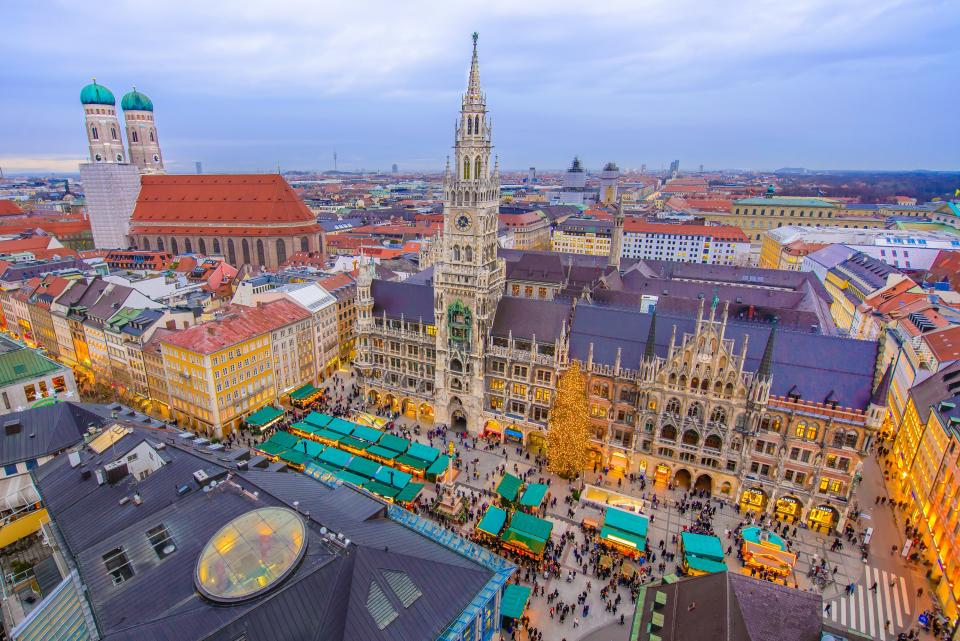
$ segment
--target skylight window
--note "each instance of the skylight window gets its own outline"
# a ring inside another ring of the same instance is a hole
[[[118,585],[123,582],[130,579],[134,576],[133,568],[123,548],[124,547],[117,547],[105,554],[102,558],[106,569],[111,576],[114,585]]]
[[[371,581],[366,604],[369,613],[380,630],[385,629],[392,621],[396,619],[399,615],[390,602],[386,594],[376,581]]]
[[[383,573],[390,587],[393,591],[404,608],[408,608],[423,594],[405,572],[386,570]]]
[[[161,524],[145,532],[151,546],[160,560],[164,559],[172,554],[176,551],[176,546],[172,538],[164,525]]]

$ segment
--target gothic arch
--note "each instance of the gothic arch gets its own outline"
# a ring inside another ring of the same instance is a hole
[[[258,264],[260,267],[266,266],[267,263],[265,253],[265,247],[262,239],[258,239],[256,245]]]
[[[300,238],[300,251],[305,252],[309,252],[309,239],[305,236]]]
[[[677,431],[676,427],[670,424],[666,424],[661,427],[660,434],[660,438],[665,440],[676,441],[677,435]]]
[[[479,135],[481,132],[480,130],[479,115],[475,115],[474,118],[474,130],[475,134]]]
[[[482,176],[482,161],[479,155],[475,157],[474,176],[476,179],[480,179]]]
[[[149,251],[150,249],[150,242],[148,238],[143,236],[142,241],[143,245],[143,249]]]
[[[718,423],[726,426],[727,422],[727,417],[726,412],[722,407],[717,407],[712,411],[710,421],[714,423]]]
[[[228,259],[231,265],[236,266],[236,256],[234,242],[232,238],[228,238],[227,243]],[[244,238],[244,244],[247,242]],[[248,260],[244,262],[249,262]]]
[[[679,399],[675,398],[671,398],[667,403],[665,407],[665,413],[670,414],[675,416],[679,416],[681,408],[681,404]]]
[[[164,251],[164,242],[162,238],[158,237],[156,241],[157,250],[160,251]]]
[[[278,266],[283,264],[287,261],[286,245],[284,239],[277,239],[275,243],[276,247],[277,262]]]
[[[465,251],[465,259],[468,263],[473,261],[473,252],[472,247],[468,246],[466,246]]]
[[[198,243],[199,249],[200,254],[205,255],[207,254],[206,247],[205,239],[201,237],[201,238],[198,239]]]
[[[695,402],[690,405],[687,412],[687,417],[697,420],[701,419],[703,415],[703,410],[702,406],[699,402]]]
[[[213,250],[214,254],[219,255],[221,254],[221,248],[220,244],[219,239],[215,238],[213,240]]]
[[[241,246],[243,262],[245,264],[251,264],[251,254],[248,240],[245,237],[241,242]],[[232,248],[233,244],[232,239],[228,241],[230,245],[231,249],[231,256],[233,252]]]
[[[470,159],[465,157],[463,163],[463,179],[470,179]]]
[[[473,119],[468,115],[466,120],[467,128],[467,133],[468,135],[472,135],[473,131]]]
[[[456,261],[460,261],[461,259],[461,253],[460,248],[458,245],[454,245],[453,248],[453,260]]]
[[[190,238],[186,238],[184,241],[184,245],[185,253],[187,254],[191,254],[193,253],[192,249],[192,243]]]
[[[682,439],[682,443],[686,445],[696,446],[699,442],[700,437],[697,431],[692,429],[688,429],[684,431]]]
[[[721,437],[716,434],[711,434],[705,439],[704,443],[704,447],[718,450],[722,449],[723,442]]]
[[[175,255],[175,256],[179,254],[178,247],[177,239],[175,238],[171,238],[170,242],[171,248],[171,253]]]

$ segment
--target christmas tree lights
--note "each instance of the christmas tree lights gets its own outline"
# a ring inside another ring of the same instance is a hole
[[[548,470],[565,478],[574,478],[584,467],[587,460],[587,449],[590,437],[589,424],[589,411],[586,392],[586,381],[579,362],[574,360],[558,381],[556,398],[552,408],[548,424],[547,441]]]

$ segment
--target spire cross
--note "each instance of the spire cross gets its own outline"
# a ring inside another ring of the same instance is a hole
[[[472,37],[474,50],[476,50],[477,43],[479,34],[477,33],[479,32],[473,32]]]

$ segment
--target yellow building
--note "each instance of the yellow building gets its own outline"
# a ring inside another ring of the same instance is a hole
[[[885,226],[885,218],[878,213],[864,213],[857,210],[845,211],[839,202],[823,198],[799,197],[756,197],[734,201],[729,212],[702,212],[706,222],[738,226],[759,247],[764,231],[792,225],[798,225],[818,227],[825,226],[835,226],[845,228],[881,228]]]
[[[606,220],[579,218],[571,218],[558,225],[554,230],[552,236],[552,250],[556,252],[606,256],[610,254],[611,241],[614,225],[614,221]]]
[[[220,439],[240,427],[244,418],[257,410],[278,400],[278,390],[271,336],[275,330],[295,325],[309,319],[309,313],[291,301],[281,299],[254,307],[230,306],[216,319],[161,338],[160,343],[172,413],[180,426]],[[304,383],[308,383],[316,372],[312,372]]]
[[[896,500],[906,501],[909,510],[905,516],[916,529],[906,554],[926,561],[937,596],[947,615],[952,618],[958,615],[957,603],[960,598],[960,491],[960,436],[960,363],[954,363],[911,388],[901,423],[892,448],[892,456],[895,467],[890,489]]]

